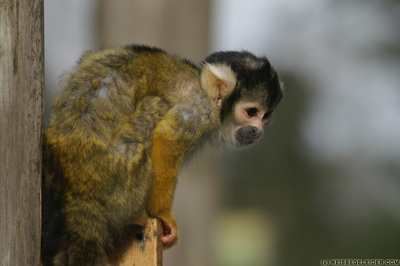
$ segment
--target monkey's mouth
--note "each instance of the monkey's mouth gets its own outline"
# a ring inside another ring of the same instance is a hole
[[[236,139],[237,143],[237,146],[240,147],[244,147],[252,144],[256,142],[259,139],[245,138],[241,138],[237,137]]]

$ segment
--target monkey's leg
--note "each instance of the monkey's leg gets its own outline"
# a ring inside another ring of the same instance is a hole
[[[66,226],[66,233],[68,245],[66,249],[62,251],[66,253],[68,258],[67,265],[97,265],[101,266],[106,265],[106,254],[105,249],[109,246],[112,241],[112,237],[109,223],[111,212],[105,203],[111,199],[106,196],[102,196],[100,201],[96,198],[96,194],[105,194],[101,189],[94,193],[86,192],[88,193],[67,192],[65,196],[69,198],[68,204],[65,208],[66,218],[65,222]]]

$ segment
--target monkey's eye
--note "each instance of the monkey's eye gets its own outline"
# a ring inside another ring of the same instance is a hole
[[[268,112],[264,114],[263,119],[264,120],[270,118],[274,110],[270,110],[272,111],[268,111]]]
[[[257,109],[255,108],[250,108],[246,110],[248,116],[251,117],[256,117],[257,115]]]

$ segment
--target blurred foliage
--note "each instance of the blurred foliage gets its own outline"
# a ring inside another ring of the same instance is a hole
[[[311,159],[306,154],[304,144],[299,131],[302,119],[307,111],[307,104],[311,97],[308,92],[306,81],[292,74],[286,73],[282,75],[286,86],[284,100],[277,110],[273,124],[266,130],[266,136],[260,145],[249,150],[233,152],[225,162],[225,169],[229,169],[225,178],[229,180],[228,185],[225,189],[226,197],[225,205],[230,207],[245,208],[252,208],[256,206],[262,209],[272,218],[279,229],[278,246],[278,265],[317,265],[322,258],[397,258],[400,240],[400,226],[398,218],[378,208],[371,208],[373,218],[365,226],[362,218],[350,223],[343,224],[339,227],[327,222],[324,217],[329,210],[320,212],[319,208],[331,208],[329,204],[325,207],[323,202],[315,202],[322,199],[319,191],[321,184],[330,185],[329,180],[345,176],[344,169],[339,165],[321,163]],[[391,167],[385,167],[385,171],[395,171],[400,174],[398,166],[390,163]],[[328,194],[326,197],[336,196]]]
[[[308,110],[309,103],[313,100],[310,78],[294,72],[280,73],[285,84],[284,98],[275,115],[273,123],[266,130],[262,144],[244,151],[232,152],[224,162],[226,171],[225,206],[232,208],[250,208],[257,206],[273,219],[278,228],[278,250],[277,266],[294,265],[319,265],[320,260],[324,258],[399,258],[400,229],[399,216],[377,203],[359,202],[360,205],[368,205],[368,216],[353,217],[343,222],[330,221],[343,219],[347,214],[340,209],[332,211],[332,216],[327,215],[335,205],[330,203],[337,201],[340,195],[336,195],[329,187],[334,183],[345,181],[353,173],[348,170],[352,162],[323,162],[309,156],[305,142],[302,138],[301,127]],[[400,65],[400,43],[389,40],[382,42],[373,55],[387,61]],[[371,166],[376,172],[395,177],[394,183],[398,184],[400,180],[399,158],[384,159],[371,162]],[[388,13],[387,24],[400,28],[400,1],[385,1],[381,3],[367,3]],[[332,6],[345,7],[347,1],[332,2]]]

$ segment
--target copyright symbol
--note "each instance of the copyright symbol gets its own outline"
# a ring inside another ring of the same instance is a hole
[[[324,266],[329,265],[329,261],[324,259],[320,261],[320,265]]]

